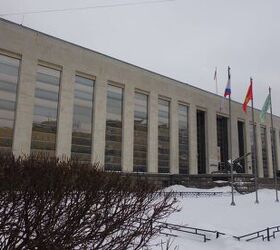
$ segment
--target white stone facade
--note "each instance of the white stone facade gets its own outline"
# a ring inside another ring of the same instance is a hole
[[[59,68],[62,72],[60,85],[58,121],[56,145],[56,156],[61,157],[71,157],[71,144],[73,109],[73,85],[76,72],[80,72],[92,76],[96,79],[94,88],[93,125],[93,143],[92,162],[99,162],[104,163],[105,153],[106,109],[107,86],[108,82],[113,82],[123,88],[124,92],[123,104],[122,167],[123,172],[133,172],[133,165],[134,94],[137,89],[147,93],[149,98],[148,113],[148,141],[147,170],[151,173],[158,173],[158,98],[162,97],[170,100],[170,174],[179,174],[178,126],[177,108],[178,102],[189,106],[189,174],[197,174],[197,136],[196,113],[197,109],[205,111],[206,117],[206,173],[210,173],[217,168],[218,157],[217,150],[217,132],[216,115],[228,116],[228,105],[226,104],[224,110],[220,111],[221,97],[200,89],[138,67],[64,41],[21,26],[4,20],[0,20],[0,54],[6,55],[20,59],[20,67],[13,143],[12,150],[15,155],[30,154],[35,87],[36,81],[36,70],[39,62]],[[245,125],[245,151],[250,153],[251,149],[249,131],[249,125],[251,121],[251,110],[246,114],[242,111],[241,104],[236,102],[232,102],[232,130],[233,158],[238,158],[238,135],[237,120],[243,121]],[[263,177],[263,169],[260,133],[260,126],[266,126],[267,130],[268,168],[269,177],[273,177],[270,135],[270,117],[267,115],[265,124],[260,124],[258,109],[255,113],[258,148],[258,158],[259,176]],[[276,162],[280,162],[280,144],[279,140],[280,126],[280,118],[274,115],[274,126],[276,130]],[[246,164],[246,173],[252,173],[251,160]]]

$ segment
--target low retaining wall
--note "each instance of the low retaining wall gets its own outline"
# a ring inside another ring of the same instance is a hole
[[[165,187],[178,184],[178,185],[182,185],[187,187],[198,188],[202,188],[206,189],[216,187],[229,186],[231,177],[230,174],[212,174],[190,175],[179,175],[163,174],[141,173],[124,173],[124,175],[130,175],[136,178],[145,179],[154,183],[160,187]],[[254,176],[250,174],[234,174],[234,182],[236,186],[247,186],[249,191],[254,191]],[[258,178],[259,188],[274,188],[274,178]],[[280,179],[278,176],[278,186],[280,189]]]

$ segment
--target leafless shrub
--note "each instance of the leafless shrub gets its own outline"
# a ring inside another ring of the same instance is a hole
[[[174,242],[175,238],[168,237],[166,240],[167,241],[161,240],[160,244],[161,250],[179,250],[179,246],[177,245],[173,247]]]
[[[93,249],[112,250],[149,248],[149,241],[161,231],[160,227],[154,226],[158,220],[164,219],[176,210],[176,202],[169,196],[159,196],[154,186],[146,182],[135,179],[116,173],[103,172],[99,167],[72,161],[62,162],[57,159],[35,156],[15,159],[14,155],[0,154],[0,249]]]

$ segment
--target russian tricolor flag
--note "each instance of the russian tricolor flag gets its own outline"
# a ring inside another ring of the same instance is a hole
[[[230,72],[230,68],[228,65],[228,80],[226,88],[224,93],[224,97],[231,96],[231,77]]]

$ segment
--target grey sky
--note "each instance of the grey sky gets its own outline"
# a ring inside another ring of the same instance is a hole
[[[250,75],[254,78],[254,90],[256,107],[261,108],[268,92],[268,85],[272,87],[272,93],[274,113],[280,115],[280,13],[280,0],[176,0],[169,2],[154,4],[108,8],[103,8],[57,13],[48,13],[20,16],[5,16],[4,18],[17,22],[32,28],[109,55],[182,81],[215,93],[215,84],[213,78],[215,66],[218,66],[219,94],[223,94],[227,77],[227,66],[230,65],[232,70],[232,99],[243,102],[249,83]],[[0,0],[0,13],[16,12],[89,6],[124,3],[132,3],[138,2],[142,0],[50,0],[46,1],[38,0]]]

